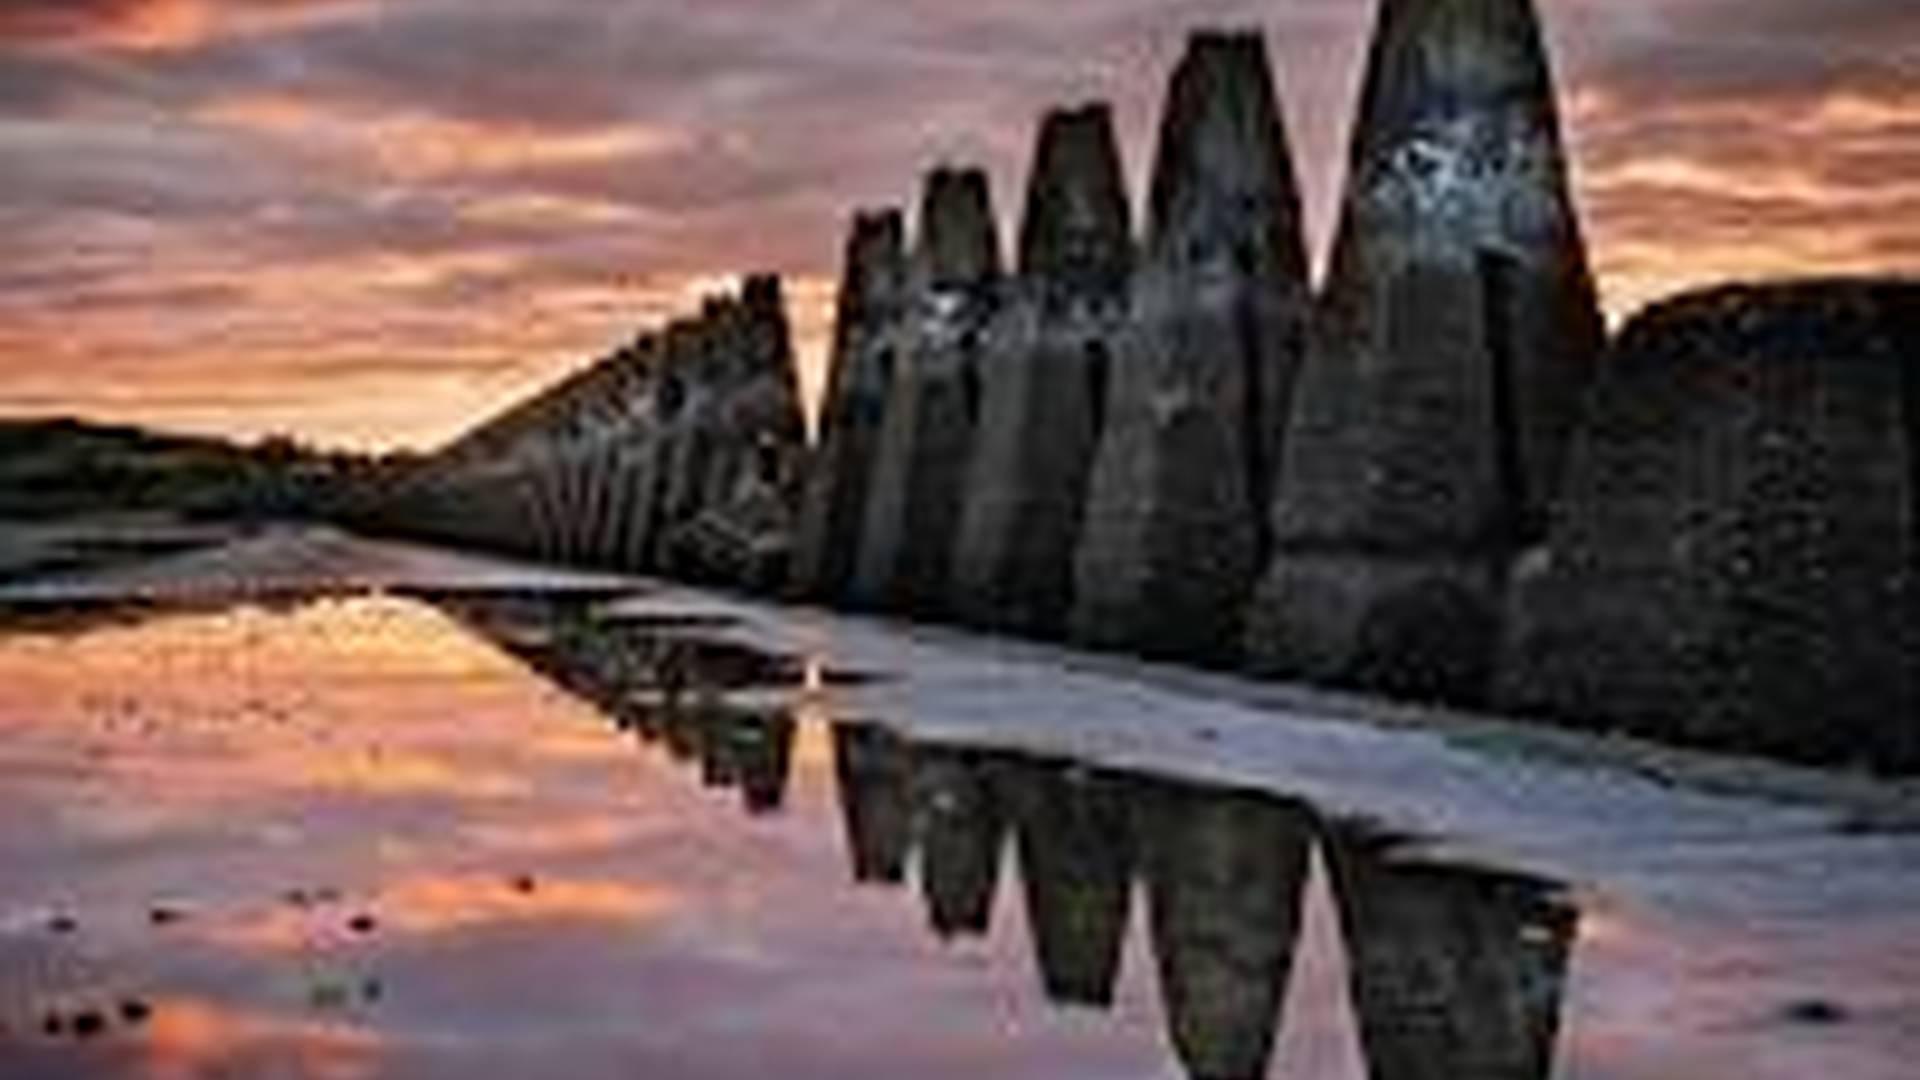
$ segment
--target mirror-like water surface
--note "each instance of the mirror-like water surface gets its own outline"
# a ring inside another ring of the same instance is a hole
[[[1290,799],[912,738],[843,702],[864,676],[730,644],[723,619],[596,620],[591,601],[521,597],[335,598],[265,607],[113,608],[12,618],[0,641],[0,1076],[1138,1077],[1527,1078],[1686,1075],[1697,1046],[1619,1045],[1608,1025],[1570,1033],[1569,991],[1582,958],[1634,935],[1547,881],[1422,857],[1418,846]],[[1813,1000],[1798,1020],[1836,1022]]]

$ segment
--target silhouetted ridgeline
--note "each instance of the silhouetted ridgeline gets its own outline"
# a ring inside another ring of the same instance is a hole
[[[1142,237],[1135,241],[1107,110],[1098,105],[1048,113],[1037,141],[1015,267],[1004,270],[984,174],[945,166],[929,175],[912,236],[897,210],[862,211],[852,227],[819,446],[805,449],[776,284],[764,278],[477,429],[392,492],[386,523],[445,538],[1272,674],[1829,762],[1920,768],[1911,623],[1916,529],[1913,364],[1920,362],[1920,286],[1860,280],[1715,291],[1656,306],[1607,343],[1569,186],[1550,66],[1531,0],[1382,0],[1329,276],[1315,295],[1308,281],[1296,185],[1264,46],[1257,34],[1199,32],[1171,80]]]

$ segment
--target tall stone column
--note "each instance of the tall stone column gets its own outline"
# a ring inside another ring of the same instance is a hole
[[[1020,242],[1019,274],[986,361],[982,415],[966,489],[966,503],[953,559],[952,609],[964,621],[1039,636],[1060,635],[1071,604],[1073,568],[1092,464],[1106,414],[1111,368],[1127,318],[1132,242],[1124,180],[1108,107],[1093,105],[1048,114],[1038,137]]]
[[[900,371],[891,386],[850,598],[856,605],[934,616],[945,613],[951,559],[984,391],[982,365],[1001,288],[1002,267],[987,178],[983,171],[941,168],[929,175],[922,201]]]
[[[1354,142],[1343,214],[1311,352],[1296,395],[1273,516],[1277,552],[1248,616],[1248,650],[1253,666],[1268,673],[1468,703],[1483,700],[1497,635],[1499,600],[1509,562],[1540,533],[1575,413],[1605,333],[1570,195],[1549,65],[1531,0],[1382,0]]]
[[[885,407],[898,362],[899,324],[906,272],[904,226],[899,211],[888,209],[857,214],[847,243],[827,385],[821,414],[819,440],[809,470],[791,588],[797,597],[832,602],[842,597],[855,571]]]
[[[1209,663],[1231,662],[1238,653],[1241,606],[1262,562],[1265,505],[1304,331],[1308,288],[1297,189],[1263,42],[1256,34],[1197,33],[1172,80],[1155,167],[1146,242],[1131,294],[1135,330],[1115,361],[1104,433],[1094,469],[1076,561],[1072,637],[1086,644]]]
[[[1634,320],[1617,338],[1589,400],[1549,538],[1516,575],[1498,700],[1507,709],[1664,739],[1827,762],[1909,770],[1920,765],[1920,720],[1916,720],[1914,576],[1920,544],[1916,495],[1920,442],[1920,285],[1839,281],[1717,289],[1664,302]]]

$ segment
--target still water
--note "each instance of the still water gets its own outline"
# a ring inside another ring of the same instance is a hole
[[[314,597],[284,604],[14,612],[0,628],[0,1077],[900,1077],[1497,1078],[1662,1075],[1608,1067],[1619,1048],[1565,1035],[1570,967],[1606,922],[1553,882],[1422,857],[1416,845],[1294,800],[912,738],[845,705],[842,691],[872,676],[729,645],[722,626],[700,618],[606,621],[589,600],[520,595]]]

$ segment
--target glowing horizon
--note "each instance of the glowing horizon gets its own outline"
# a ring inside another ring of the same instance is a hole
[[[806,385],[819,385],[846,218],[857,205],[912,204],[921,170],[941,159],[988,165],[1005,236],[1018,213],[1033,126],[1046,106],[1096,97],[1114,102],[1138,206],[1166,75],[1189,27],[1212,22],[1266,27],[1318,262],[1327,249],[1374,0],[1070,0],[1039,10],[1018,0],[983,0],[959,10],[932,0],[875,0],[855,19],[835,0],[698,0],[15,0],[0,12],[0,213],[12,257],[0,274],[0,415],[74,415],[245,439],[283,432],[316,444],[366,449],[433,446],[521,396],[681,312],[733,275],[766,270],[784,275]],[[1553,50],[1590,253],[1612,317],[1689,286],[1737,278],[1920,271],[1920,9],[1902,0],[1838,0],[1813,10],[1795,0],[1538,0]]]

